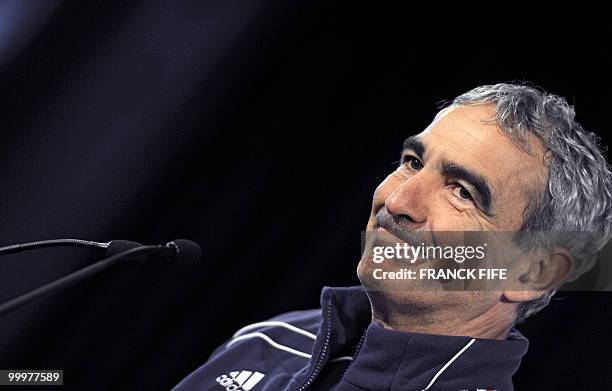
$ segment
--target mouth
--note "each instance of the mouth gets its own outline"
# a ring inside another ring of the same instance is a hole
[[[412,245],[394,234],[386,228],[380,225],[376,224],[375,226],[375,230],[377,234],[385,236],[390,237],[392,238],[394,243],[398,243],[402,244],[403,243],[407,243],[408,245]]]
[[[390,247],[402,252],[402,254],[406,254],[409,251],[412,251],[407,249],[415,246],[412,243],[402,238],[394,232],[395,230],[384,221],[381,221],[374,224],[374,236],[373,234],[371,245],[375,247]],[[393,264],[399,267],[403,267],[407,266],[405,263],[405,259],[400,256],[392,257]]]
[[[410,256],[415,256],[414,250],[415,246],[410,242],[402,238],[393,232],[393,228],[384,223],[382,224],[378,223],[374,224],[374,232],[372,246],[383,247],[390,247],[397,251],[392,257],[387,257],[394,267],[398,268],[415,267],[422,263],[422,259],[416,258],[415,259],[407,258],[407,254],[413,254]]]
[[[384,207],[376,215],[376,221],[374,225],[374,229],[377,233],[391,238],[394,242],[402,244],[402,243],[406,243],[412,247],[412,243],[402,238],[403,235],[399,232],[393,217]]]

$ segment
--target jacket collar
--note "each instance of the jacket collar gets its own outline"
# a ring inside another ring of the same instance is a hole
[[[361,336],[361,343],[356,357],[344,375],[345,380],[357,386],[369,389],[403,390],[407,389],[424,390],[434,377],[439,373],[435,381],[436,388],[449,389],[481,388],[512,389],[511,379],[528,347],[528,340],[514,328],[506,340],[473,339],[469,337],[436,335],[398,331],[384,328],[380,323],[371,320],[371,307],[367,295],[361,286],[347,287],[324,287],[321,296],[323,315],[322,326],[317,339],[314,352],[324,352],[323,363],[330,358],[345,354],[347,346],[351,346],[353,355]]]

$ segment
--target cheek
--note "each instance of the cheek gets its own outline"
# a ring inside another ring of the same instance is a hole
[[[432,197],[429,206],[429,228],[433,231],[486,231],[495,229],[495,225],[480,214],[477,209],[471,207],[459,208],[450,197],[454,197],[446,190],[441,190],[436,196]]]
[[[433,197],[428,209],[429,210],[428,221],[429,225],[428,229],[432,231],[462,231],[467,229],[466,227],[472,224],[472,217],[469,212],[463,210],[459,210],[449,203],[444,196],[437,195],[437,197]]]

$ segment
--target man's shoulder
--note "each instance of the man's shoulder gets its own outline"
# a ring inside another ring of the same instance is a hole
[[[321,319],[321,309],[310,309],[283,313],[268,319],[246,325],[234,332],[227,341],[217,348],[209,357],[208,361],[193,372],[174,388],[174,390],[192,390],[217,389],[218,385],[226,386],[240,384],[255,376],[249,384],[264,383],[271,389],[282,389],[296,381],[294,378],[298,372],[308,365],[312,349]]]
[[[235,344],[240,341],[249,340],[279,341],[299,343],[301,345],[305,342],[309,346],[301,346],[301,347],[309,349],[312,342],[316,339],[316,335],[319,329],[321,320],[321,308],[317,309],[297,310],[281,313],[273,317],[245,325],[237,330],[230,336],[228,341],[213,352],[209,358],[216,356],[216,354]]]
[[[283,322],[315,332],[318,330],[320,324],[322,313],[321,308],[316,309],[298,310],[282,313],[265,321],[270,322]]]

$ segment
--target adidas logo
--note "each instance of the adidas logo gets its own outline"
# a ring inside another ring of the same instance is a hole
[[[234,371],[229,373],[229,376],[225,375],[222,375],[216,378],[216,382],[225,388],[226,391],[249,391],[254,387],[262,380],[265,375],[259,372],[255,371],[254,373],[251,371],[241,370],[243,371]]]

